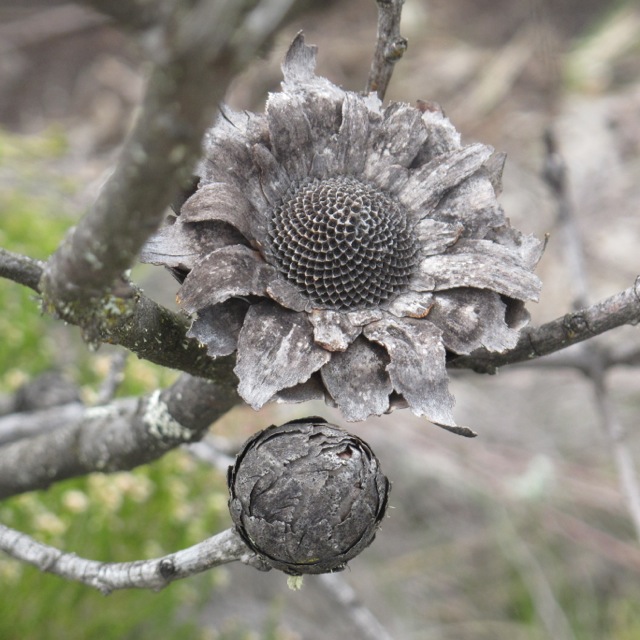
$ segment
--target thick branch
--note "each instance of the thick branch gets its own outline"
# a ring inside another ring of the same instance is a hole
[[[85,339],[91,344],[108,343],[125,347],[141,358],[159,365],[183,371],[192,375],[216,380],[230,371],[229,363],[232,358],[223,358],[213,359],[207,355],[206,350],[199,342],[186,336],[188,325],[186,318],[170,311],[145,296],[138,290],[133,290],[126,298],[109,293],[89,307],[79,307],[79,311],[72,314],[71,321],[81,327]]]
[[[180,444],[197,441],[202,438],[210,424],[239,402],[235,389],[235,381],[229,370],[225,375],[222,371],[218,383],[183,375],[167,390],[155,392],[137,401],[122,400],[106,406],[86,408],[79,419],[67,425],[36,437],[23,439],[0,448],[0,499],[31,490],[43,489],[58,481],[96,471],[110,472],[130,469],[156,459]]]
[[[408,45],[407,40],[400,35],[400,26],[402,7],[405,0],[376,0],[378,5],[377,41],[366,89],[367,93],[376,92],[380,99],[383,100],[393,72],[395,63],[404,55]]]
[[[265,29],[252,30],[244,39],[236,36],[247,31],[242,22],[256,2],[233,0],[191,3],[175,0],[170,16],[152,41],[156,43],[150,55],[157,62],[152,71],[140,114],[113,173],[90,211],[69,234],[47,264],[40,287],[47,305],[53,305],[64,320],[71,320],[79,305],[101,298],[119,276],[132,265],[144,242],[157,228],[180,183],[190,176],[192,167],[199,155],[201,139],[241,62],[246,61],[272,32]],[[272,5],[277,0],[263,0],[261,4]],[[113,3],[93,3],[108,6]]]
[[[640,276],[633,286],[585,309],[569,313],[562,317],[535,328],[527,328],[523,330],[516,347],[503,353],[494,353],[483,350],[478,350],[467,356],[462,356],[452,359],[448,366],[455,368],[468,368],[481,373],[494,373],[498,367],[525,361],[549,354],[626,324],[635,325],[640,321]]]
[[[160,365],[186,372],[192,375],[215,380],[220,378],[222,372],[229,372],[229,358],[221,358],[214,360],[207,355],[206,350],[197,340],[187,338],[187,319],[172,312],[144,296],[140,290],[132,288],[128,283],[123,283],[121,292],[108,293],[91,305],[80,305],[65,308],[64,316],[66,321],[81,327],[85,339],[91,344],[108,343],[125,347],[141,358]],[[43,268],[42,263],[22,255],[0,249],[0,277],[5,277],[39,292],[39,283]],[[57,310],[50,304],[45,310],[55,314]]]
[[[74,309],[70,304],[99,299],[116,279],[130,267],[146,239],[157,229],[164,215],[164,211],[177,189],[179,172],[186,167],[188,171],[197,156],[202,135],[212,115],[212,105],[216,104],[231,77],[233,66],[230,60],[218,61],[219,78],[203,72],[201,61],[187,67],[180,61],[156,68],[151,77],[148,92],[137,125],[123,151],[114,173],[105,186],[91,210],[68,235],[47,264],[41,286],[46,301],[54,305],[65,320]],[[196,92],[192,85],[196,82],[207,87],[215,79],[222,92],[210,96],[208,91]]]
[[[124,346],[143,359],[204,378],[219,379],[220,371],[229,371],[229,358],[210,359],[198,341],[186,338],[187,325],[185,320],[147,298],[138,290],[129,298],[120,298],[113,295],[104,296],[101,305],[88,309],[86,314],[73,319],[81,326],[89,340],[96,343],[105,342]],[[535,358],[553,353],[625,324],[636,325],[640,320],[640,277],[632,287],[585,309],[576,311],[538,327],[524,329],[516,347],[503,353],[478,350],[467,356],[458,356],[448,363],[449,368],[470,369],[480,373],[494,373],[498,367],[529,361]],[[27,286],[29,278],[33,284],[41,267],[37,261],[0,249],[0,274]],[[639,353],[635,350],[617,355],[605,356],[607,367],[619,364],[637,364]]]
[[[16,559],[30,563],[42,571],[54,574],[66,579],[80,582],[97,589],[106,595],[115,590],[130,588],[141,588],[159,590],[176,580],[185,578],[223,564],[240,560],[268,571],[268,567],[257,566],[254,555],[246,546],[234,529],[228,529],[194,546],[160,558],[122,563],[107,563],[81,558],[72,553],[65,553],[51,546],[39,542],[27,535],[0,524],[0,549]]]

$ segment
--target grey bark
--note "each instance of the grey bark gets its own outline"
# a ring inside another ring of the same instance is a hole
[[[96,471],[109,472],[130,469],[158,458],[168,451],[183,443],[195,442],[202,438],[210,424],[225,413],[238,402],[230,369],[219,383],[183,375],[170,387],[162,391],[156,391],[138,400],[129,399],[117,401],[107,406],[85,408],[81,417],[48,433],[22,439],[0,448],[0,499],[31,490],[43,489],[60,480]]]

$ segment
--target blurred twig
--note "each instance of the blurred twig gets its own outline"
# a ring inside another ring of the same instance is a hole
[[[127,352],[123,351],[118,351],[110,359],[108,372],[100,387],[95,404],[100,405],[108,403],[114,398],[117,391],[124,379],[124,375],[127,359]]]
[[[379,98],[383,100],[392,75],[395,63],[404,55],[408,45],[407,41],[400,33],[400,24],[402,8],[405,0],[376,0],[378,7],[377,41],[366,89],[367,93],[376,92]]]
[[[545,527],[569,539],[574,543],[591,550],[595,553],[620,566],[640,574],[640,552],[636,545],[626,542],[611,534],[593,526],[563,511],[554,510],[544,516]]]
[[[543,568],[525,540],[519,535],[506,508],[502,507],[498,509],[501,513],[501,531],[505,533],[502,541],[506,552],[515,564],[523,582],[529,591],[537,614],[541,622],[547,630],[549,637],[555,640],[575,640],[576,637],[566,616],[560,604],[555,596],[551,585],[545,573]]]
[[[28,287],[39,293],[38,285],[43,269],[43,263],[25,256],[11,252],[0,247],[0,277],[8,279]]]
[[[207,434],[200,442],[189,444],[184,447],[187,451],[197,459],[210,465],[225,476],[229,467],[235,463],[235,457],[227,453],[224,447],[219,445],[216,437],[211,434]]]
[[[39,44],[48,40],[67,36],[82,31],[98,27],[107,23],[107,19],[103,16],[87,10],[72,3],[68,3],[32,12],[21,18],[9,21],[0,25],[0,53],[5,53],[12,50]]]
[[[392,637],[377,619],[371,610],[362,603],[354,590],[341,575],[333,573],[318,575],[318,580],[331,595],[341,606],[354,625],[366,640],[392,640]]]
[[[609,440],[617,470],[621,489],[639,541],[640,541],[640,485],[633,458],[626,442],[626,433],[620,421],[607,389],[605,373],[607,360],[602,350],[588,343],[582,346],[583,352],[587,359],[587,367],[582,369],[589,378],[593,387],[594,397],[602,428]],[[546,157],[544,172],[545,179],[555,197],[557,205],[557,220],[563,234],[565,256],[575,292],[574,308],[580,308],[587,305],[589,287],[584,255],[583,243],[579,231],[575,213],[569,194],[566,165],[559,152],[557,142],[552,131],[548,130],[545,135]],[[634,320],[640,318],[639,313]]]

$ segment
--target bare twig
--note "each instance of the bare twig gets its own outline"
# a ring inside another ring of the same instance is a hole
[[[621,423],[607,387],[605,373],[601,366],[596,350],[595,356],[590,375],[594,391],[595,401],[601,424],[608,438],[618,475],[619,484],[638,539],[640,542],[640,485],[637,471],[633,456],[627,442],[627,436],[626,431]]]
[[[197,441],[202,438],[210,424],[239,402],[230,369],[226,375],[222,374],[218,383],[183,375],[170,387],[162,391],[156,391],[138,400],[124,399],[105,406],[86,408],[78,420],[36,437],[23,439],[0,448],[0,499],[31,490],[45,488],[58,481],[96,471],[109,472],[129,469],[157,459],[170,450],[184,443]]]
[[[367,93],[376,92],[380,100],[384,99],[394,68],[395,63],[404,55],[408,45],[407,40],[400,35],[400,24],[402,8],[405,0],[376,0],[378,7],[377,41],[366,89]]]
[[[544,356],[589,339],[612,329],[625,325],[636,325],[640,320],[640,277],[635,284],[627,289],[589,307],[573,312],[535,328],[524,328],[516,347],[502,353],[495,353],[480,349],[467,356],[454,357],[447,365],[453,368],[466,368],[483,373],[493,373],[501,366],[529,361],[537,357]]]
[[[127,353],[124,351],[119,351],[111,357],[107,374],[100,387],[95,404],[100,405],[105,404],[113,400],[117,391],[124,379],[124,375],[127,359]]]
[[[592,383],[596,405],[600,418],[601,425],[609,441],[618,473],[619,483],[638,539],[640,542],[640,484],[633,459],[626,442],[626,435],[607,390],[605,375],[605,358],[602,351],[591,344],[586,344],[583,349],[588,359],[588,366],[584,371]],[[556,198],[558,210],[558,221],[564,236],[564,252],[576,294],[574,306],[579,307],[587,304],[589,287],[585,263],[583,243],[580,236],[573,206],[570,199],[565,164],[559,152],[556,140],[550,129],[545,135],[546,157],[544,176]],[[635,317],[636,324],[640,318],[640,311]],[[636,281],[636,297],[639,282]]]
[[[111,18],[124,27],[131,29],[146,29],[154,26],[166,19],[172,8],[176,3],[172,0],[157,0],[152,3],[145,0],[130,0],[126,2],[114,2],[110,0],[78,0],[78,2],[86,5],[98,12]]]
[[[0,248],[0,277],[8,279],[20,284],[28,287],[38,292],[38,283],[43,271],[43,263],[37,260]]]
[[[543,170],[543,177],[555,197],[557,208],[557,222],[560,228],[564,249],[564,255],[571,278],[574,293],[573,306],[575,310],[589,306],[588,294],[589,288],[582,239],[568,189],[567,170],[564,160],[559,152],[557,142],[552,132],[549,128],[544,135],[544,140],[546,151],[545,162]]]
[[[571,540],[576,545],[590,549],[602,557],[618,565],[626,570],[630,570],[640,575],[640,551],[635,543],[625,541],[609,533],[595,527],[563,511],[554,510],[543,516],[545,528],[555,532]]]
[[[540,368],[559,369],[567,368],[582,371],[580,372],[587,373],[592,365],[592,359],[585,349],[582,348],[582,345],[570,350],[555,352],[544,357],[535,359],[524,364],[528,366],[532,366]],[[635,367],[640,366],[640,348],[627,348],[623,349],[616,349],[612,348],[601,351],[602,367],[606,370],[616,367]]]
[[[264,570],[269,569],[258,561],[234,529],[228,529],[196,545],[160,558],[121,563],[108,563],[85,559],[71,553],[65,553],[51,546],[39,542],[27,535],[0,524],[0,549],[16,559],[30,563],[42,571],[50,573],[94,587],[106,595],[118,589],[137,588],[159,590],[176,580],[185,578],[229,562],[241,561]]]
[[[234,464],[235,458],[224,451],[222,447],[216,445],[215,436],[209,434],[199,442],[191,444],[185,445],[186,450],[197,459],[210,465],[225,476],[229,467]]]

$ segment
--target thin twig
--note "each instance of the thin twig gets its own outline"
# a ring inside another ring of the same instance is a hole
[[[522,331],[516,347],[502,353],[495,353],[480,349],[467,356],[459,356],[451,359],[447,366],[453,368],[466,368],[482,373],[495,373],[496,369],[506,365],[529,361],[535,358],[547,355],[592,338],[612,329],[625,325],[636,325],[640,320],[640,277],[633,286],[604,300],[586,308],[572,312],[538,327],[527,327]]]
[[[70,3],[38,10],[29,13],[24,17],[8,21],[0,25],[0,53],[5,54],[13,50],[40,44],[52,39],[66,37],[87,30],[103,26],[108,22],[105,17]]]
[[[620,420],[607,386],[605,373],[601,366],[600,358],[596,351],[593,366],[590,372],[596,405],[601,424],[608,438],[618,475],[619,484],[638,539],[640,542],[640,485],[637,471],[633,456],[627,442],[627,433]]]
[[[225,476],[229,467],[235,463],[235,457],[225,452],[222,447],[217,446],[214,436],[208,434],[202,441],[191,444],[185,445],[184,448],[197,459],[210,465]]]
[[[333,573],[318,575],[318,580],[331,595],[341,606],[355,626],[366,640],[393,640],[391,636],[369,608],[362,603],[354,590],[341,575]]]
[[[96,11],[109,17],[127,29],[136,29],[141,30],[150,28],[167,18],[175,2],[172,0],[157,0],[151,3],[146,0],[130,0],[126,2],[113,2],[113,0],[76,0],[81,4],[87,5]]]
[[[25,534],[0,524],[0,549],[16,559],[30,563],[42,571],[85,584],[97,589],[106,595],[118,589],[137,588],[159,590],[176,580],[185,578],[229,562],[242,561],[262,569],[268,569],[259,563],[234,529],[228,529],[191,547],[160,558],[121,563],[108,563],[82,558],[73,553],[65,553],[54,547],[39,542]]]
[[[544,142],[546,150],[545,161],[543,169],[543,176],[555,198],[557,210],[557,223],[560,229],[564,249],[563,253],[571,279],[574,294],[572,303],[575,310],[589,306],[589,289],[582,237],[574,211],[569,192],[566,165],[558,149],[558,144],[552,131],[548,128],[544,135]]]
[[[605,375],[605,366],[606,358],[601,350],[590,343],[583,347],[590,364],[584,371],[591,381],[596,405],[602,427],[609,441],[616,466],[621,490],[636,533],[636,537],[640,542],[640,484],[634,462],[626,441],[626,435],[607,390]],[[564,238],[564,252],[575,291],[575,307],[587,305],[589,287],[583,243],[579,232],[574,209],[569,194],[566,166],[559,152],[557,142],[552,131],[548,130],[545,135],[546,157],[544,176],[556,199],[558,212],[557,216]],[[639,312],[635,318],[636,324],[640,318]]]
[[[592,359],[585,349],[580,345],[570,350],[560,351],[548,355],[543,358],[538,358],[522,364],[539,368],[560,369],[573,369],[586,373],[592,365]],[[616,367],[635,367],[640,366],[640,348],[633,348],[617,349],[611,348],[601,351],[602,367],[606,370]]]
[[[43,272],[43,262],[0,248],[0,277],[8,279],[39,292],[38,284]]]
[[[400,35],[400,26],[402,7],[405,0],[377,0],[378,10],[377,40],[365,93],[376,92],[380,100],[384,99],[396,62],[404,55],[408,45],[407,39]]]
[[[99,389],[95,405],[103,405],[113,400],[117,391],[124,379],[124,375],[127,359],[127,352],[123,351],[118,351],[110,359],[108,372]]]

